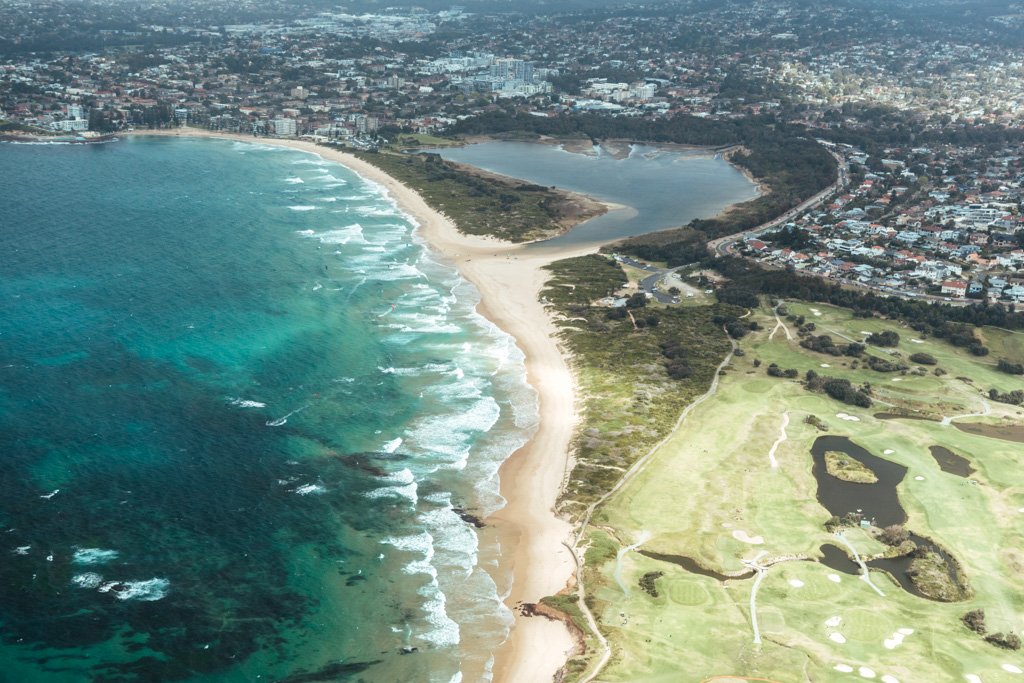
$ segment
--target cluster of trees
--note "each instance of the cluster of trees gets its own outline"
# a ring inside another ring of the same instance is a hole
[[[1018,375],[1024,375],[1024,364],[1020,363],[1013,363],[1005,359],[1000,359],[997,364],[997,369],[1007,374]]]
[[[818,375],[814,370],[808,370],[805,377],[805,385],[808,390],[816,392],[823,392],[835,399],[847,404],[870,409],[872,402],[869,394],[870,388],[866,385],[860,388],[854,387],[848,379]]]
[[[1020,405],[1024,404],[1024,390],[1016,390],[1009,392],[1000,392],[994,388],[988,392],[988,397],[992,400],[1012,405]]]
[[[893,331],[884,331],[877,333],[873,333],[868,336],[866,340],[869,344],[884,347],[894,347],[898,346],[900,339],[899,334]]]
[[[978,608],[968,612],[961,617],[961,621],[971,630],[984,637],[985,640],[991,644],[1004,649],[1013,650],[1019,650],[1021,646],[1021,639],[1017,634],[1000,632],[996,633],[988,634],[984,609]]]
[[[937,359],[930,354],[922,352],[918,352],[910,355],[910,361],[922,365],[937,365]]]
[[[775,363],[771,363],[768,367],[766,371],[769,376],[776,377],[794,379],[799,376],[799,370],[795,368],[790,368],[784,370]]]
[[[933,302],[884,297],[871,292],[861,292],[842,288],[838,284],[816,277],[781,271],[768,271],[759,265],[738,257],[727,256],[716,259],[710,257],[702,263],[705,267],[714,268],[731,280],[717,291],[720,300],[728,300],[738,292],[745,296],[749,294],[767,294],[776,297],[826,303],[854,310],[855,314],[867,317],[877,314],[888,318],[906,321],[917,331],[947,338],[952,344],[967,346],[974,354],[983,355],[988,351],[975,336],[970,326],[992,325],[1013,330],[1024,329],[1024,312],[999,304],[979,304],[968,306],[954,306]],[[959,344],[966,339],[971,339],[965,344]]]
[[[829,335],[812,336],[800,340],[800,346],[813,351],[838,357],[840,356],[859,357],[865,352],[865,346],[859,343],[854,342],[847,344],[836,344]]]
[[[760,329],[760,325],[755,321],[750,321],[733,316],[724,316],[718,315],[713,318],[713,322],[724,327],[727,334],[734,339],[741,339],[751,331]]]
[[[872,356],[868,356],[866,360],[868,367],[875,371],[884,373],[902,371],[906,370],[909,368],[904,364]]]
[[[684,346],[677,340],[670,340],[660,344],[661,355],[666,359],[665,366],[667,372],[670,377],[674,379],[685,379],[689,377],[693,374],[693,370],[689,362],[687,352]]]
[[[760,237],[765,241],[774,244],[780,247],[787,247],[796,250],[802,250],[813,246],[816,242],[811,236],[809,232],[801,228],[793,226],[787,226],[775,231],[765,233]]]

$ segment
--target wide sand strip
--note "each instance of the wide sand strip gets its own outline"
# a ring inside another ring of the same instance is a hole
[[[525,251],[523,246],[459,233],[451,221],[427,205],[420,195],[376,167],[352,155],[305,141],[254,137],[192,129],[164,131],[138,131],[142,135],[155,134],[221,138],[244,142],[274,145],[320,154],[325,159],[342,163],[366,179],[384,186],[397,203],[420,224],[420,233],[435,250],[477,288],[481,297],[479,312],[515,338],[526,358],[528,381],[539,392],[540,424],[532,439],[505,461],[500,470],[500,491],[508,504],[486,521],[500,544],[498,586],[508,591],[506,604],[516,612],[515,622],[510,635],[495,654],[494,683],[549,681],[565,662],[567,653],[575,644],[564,624],[538,617],[526,618],[515,609],[520,602],[534,602],[560,591],[570,582],[575,567],[573,556],[564,543],[572,543],[572,527],[553,512],[567,470],[569,445],[576,420],[574,379],[555,338],[556,328],[538,298],[548,274],[542,268],[555,260],[593,252],[597,247],[592,244],[560,251]],[[478,672],[466,672],[466,680],[478,680]]]

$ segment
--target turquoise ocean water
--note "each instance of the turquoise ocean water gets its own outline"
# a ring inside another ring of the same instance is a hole
[[[449,267],[436,262],[415,235],[415,226],[379,188],[340,166],[297,151],[227,141],[138,138],[101,145],[0,145],[0,473],[0,679],[25,682],[132,681],[458,681],[461,662],[486,670],[487,652],[501,641],[510,621],[478,556],[484,557],[472,519],[499,507],[496,467],[529,436],[536,421],[536,398],[524,380],[523,358],[510,338],[475,313],[476,292]]]

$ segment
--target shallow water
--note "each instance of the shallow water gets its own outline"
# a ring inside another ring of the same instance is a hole
[[[591,155],[569,152],[553,145],[499,141],[432,150],[445,158],[545,186],[555,186],[628,207],[586,221],[561,237],[531,246],[536,249],[548,249],[601,242],[684,225],[693,219],[711,217],[733,204],[756,198],[756,186],[719,156],[701,152],[666,150],[644,145],[634,145],[628,157],[620,159],[606,153]]]
[[[100,146],[0,146],[0,173],[7,181],[0,206],[0,520],[0,671],[18,681],[242,681],[361,675],[368,680],[451,681],[465,662],[486,670],[488,652],[504,638],[509,620],[489,575],[478,566],[479,540],[465,513],[482,516],[499,506],[496,467],[528,437],[536,422],[536,399],[524,379],[523,359],[512,340],[474,312],[477,295],[452,269],[434,261],[414,234],[414,224],[376,187],[340,166],[291,150],[214,140],[139,138]]]

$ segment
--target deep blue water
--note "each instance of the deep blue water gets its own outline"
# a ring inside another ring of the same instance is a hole
[[[414,225],[378,189],[342,167],[299,152],[225,141],[137,138],[103,145],[0,145],[0,396],[0,678],[27,682],[348,680],[451,681],[467,659],[480,658],[503,638],[507,623],[490,576],[478,566],[477,533],[459,515],[460,509],[482,515],[498,506],[496,466],[526,438],[535,420],[535,398],[523,380],[522,358],[510,339],[474,313],[476,294],[452,269],[433,261],[414,235]]]
[[[694,219],[714,216],[730,206],[757,197],[756,186],[720,156],[700,151],[679,151],[635,144],[626,158],[617,159],[598,146],[593,154],[572,153],[554,145],[506,141],[490,142],[432,150],[445,158],[545,186],[555,186],[626,206],[587,221],[566,234],[531,247],[537,249],[559,248],[571,245],[594,244],[684,225]]]

